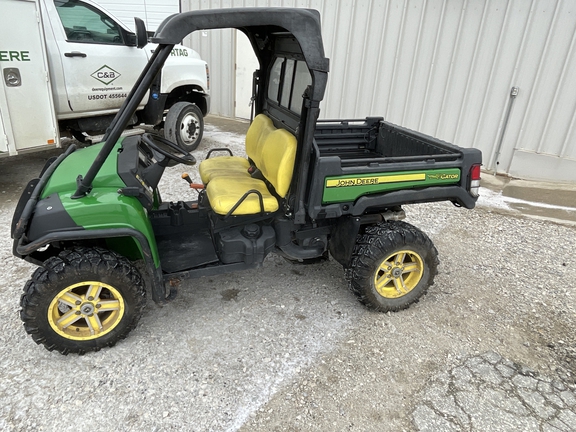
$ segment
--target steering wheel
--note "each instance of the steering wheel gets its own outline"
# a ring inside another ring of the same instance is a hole
[[[160,136],[154,135],[146,133],[148,134],[143,134],[141,138],[144,143],[157,152],[164,156],[164,160],[158,162],[161,167],[173,166],[179,163],[187,165],[196,165],[196,158],[184,150],[176,144]]]
[[[89,40],[93,40],[93,36],[91,32],[87,30],[81,29],[73,29],[67,35],[70,40],[76,41]]]

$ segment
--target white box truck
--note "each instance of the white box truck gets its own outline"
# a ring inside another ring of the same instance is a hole
[[[0,157],[46,148],[60,146],[60,136],[74,137],[82,141],[89,135],[97,135],[105,132],[155,48],[152,44],[137,48],[145,43],[146,32],[143,22],[139,28],[138,35],[96,3],[86,0],[0,0]],[[197,147],[203,135],[203,117],[209,110],[209,67],[194,50],[177,44],[161,74],[131,121],[132,126],[144,124],[164,129],[164,136],[189,151]]]

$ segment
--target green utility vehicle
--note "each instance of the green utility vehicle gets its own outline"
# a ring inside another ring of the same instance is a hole
[[[81,149],[70,148],[55,160],[49,160],[39,177],[28,184],[16,209],[12,226],[15,255],[39,266],[23,289],[21,317],[26,330],[35,341],[64,354],[96,351],[125,337],[136,325],[144,308],[146,290],[158,304],[174,299],[177,281],[257,267],[274,251],[293,261],[308,262],[330,255],[344,267],[351,289],[363,304],[378,311],[398,311],[417,301],[433,282],[438,266],[437,251],[428,237],[417,228],[401,221],[405,204],[448,200],[459,207],[474,208],[479,191],[481,151],[458,147],[373,117],[362,120],[317,121],[327,82],[329,62],[324,54],[318,11],[286,8],[246,8],[197,11],[173,15],[163,22],[151,40],[159,45],[100,144]],[[192,31],[234,27],[247,34],[261,65],[254,75],[255,117],[246,135],[246,158],[232,155],[228,149],[212,150],[198,166],[202,184],[188,183],[199,192],[197,201],[162,202],[158,185],[166,167],[176,164],[195,165],[194,157],[163,137],[145,134],[121,138],[121,134],[144,96],[156,82],[173,47]]]

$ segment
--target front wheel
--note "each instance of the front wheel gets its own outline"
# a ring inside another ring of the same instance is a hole
[[[432,242],[427,235],[415,227],[407,223],[398,221],[390,221],[367,227],[364,234],[359,235],[354,250],[350,267],[347,271],[350,287],[361,303],[372,309],[383,312],[401,310],[418,301],[421,297],[434,282],[434,278],[437,273],[438,260],[437,251]]]
[[[74,353],[81,354],[114,345],[117,341],[124,338],[137,324],[145,304],[145,292],[139,272],[127,259],[113,252],[99,248],[77,248],[72,250],[67,250],[45,261],[43,267],[36,270],[24,288],[24,293],[21,298],[21,316],[25,329],[38,344],[43,344],[49,351],[56,350],[63,354]]]
[[[204,126],[204,122],[202,113],[198,106],[189,102],[176,102],[168,111],[164,126],[164,134],[167,139],[178,144],[184,150],[188,152],[195,150],[199,145],[202,139]]]

